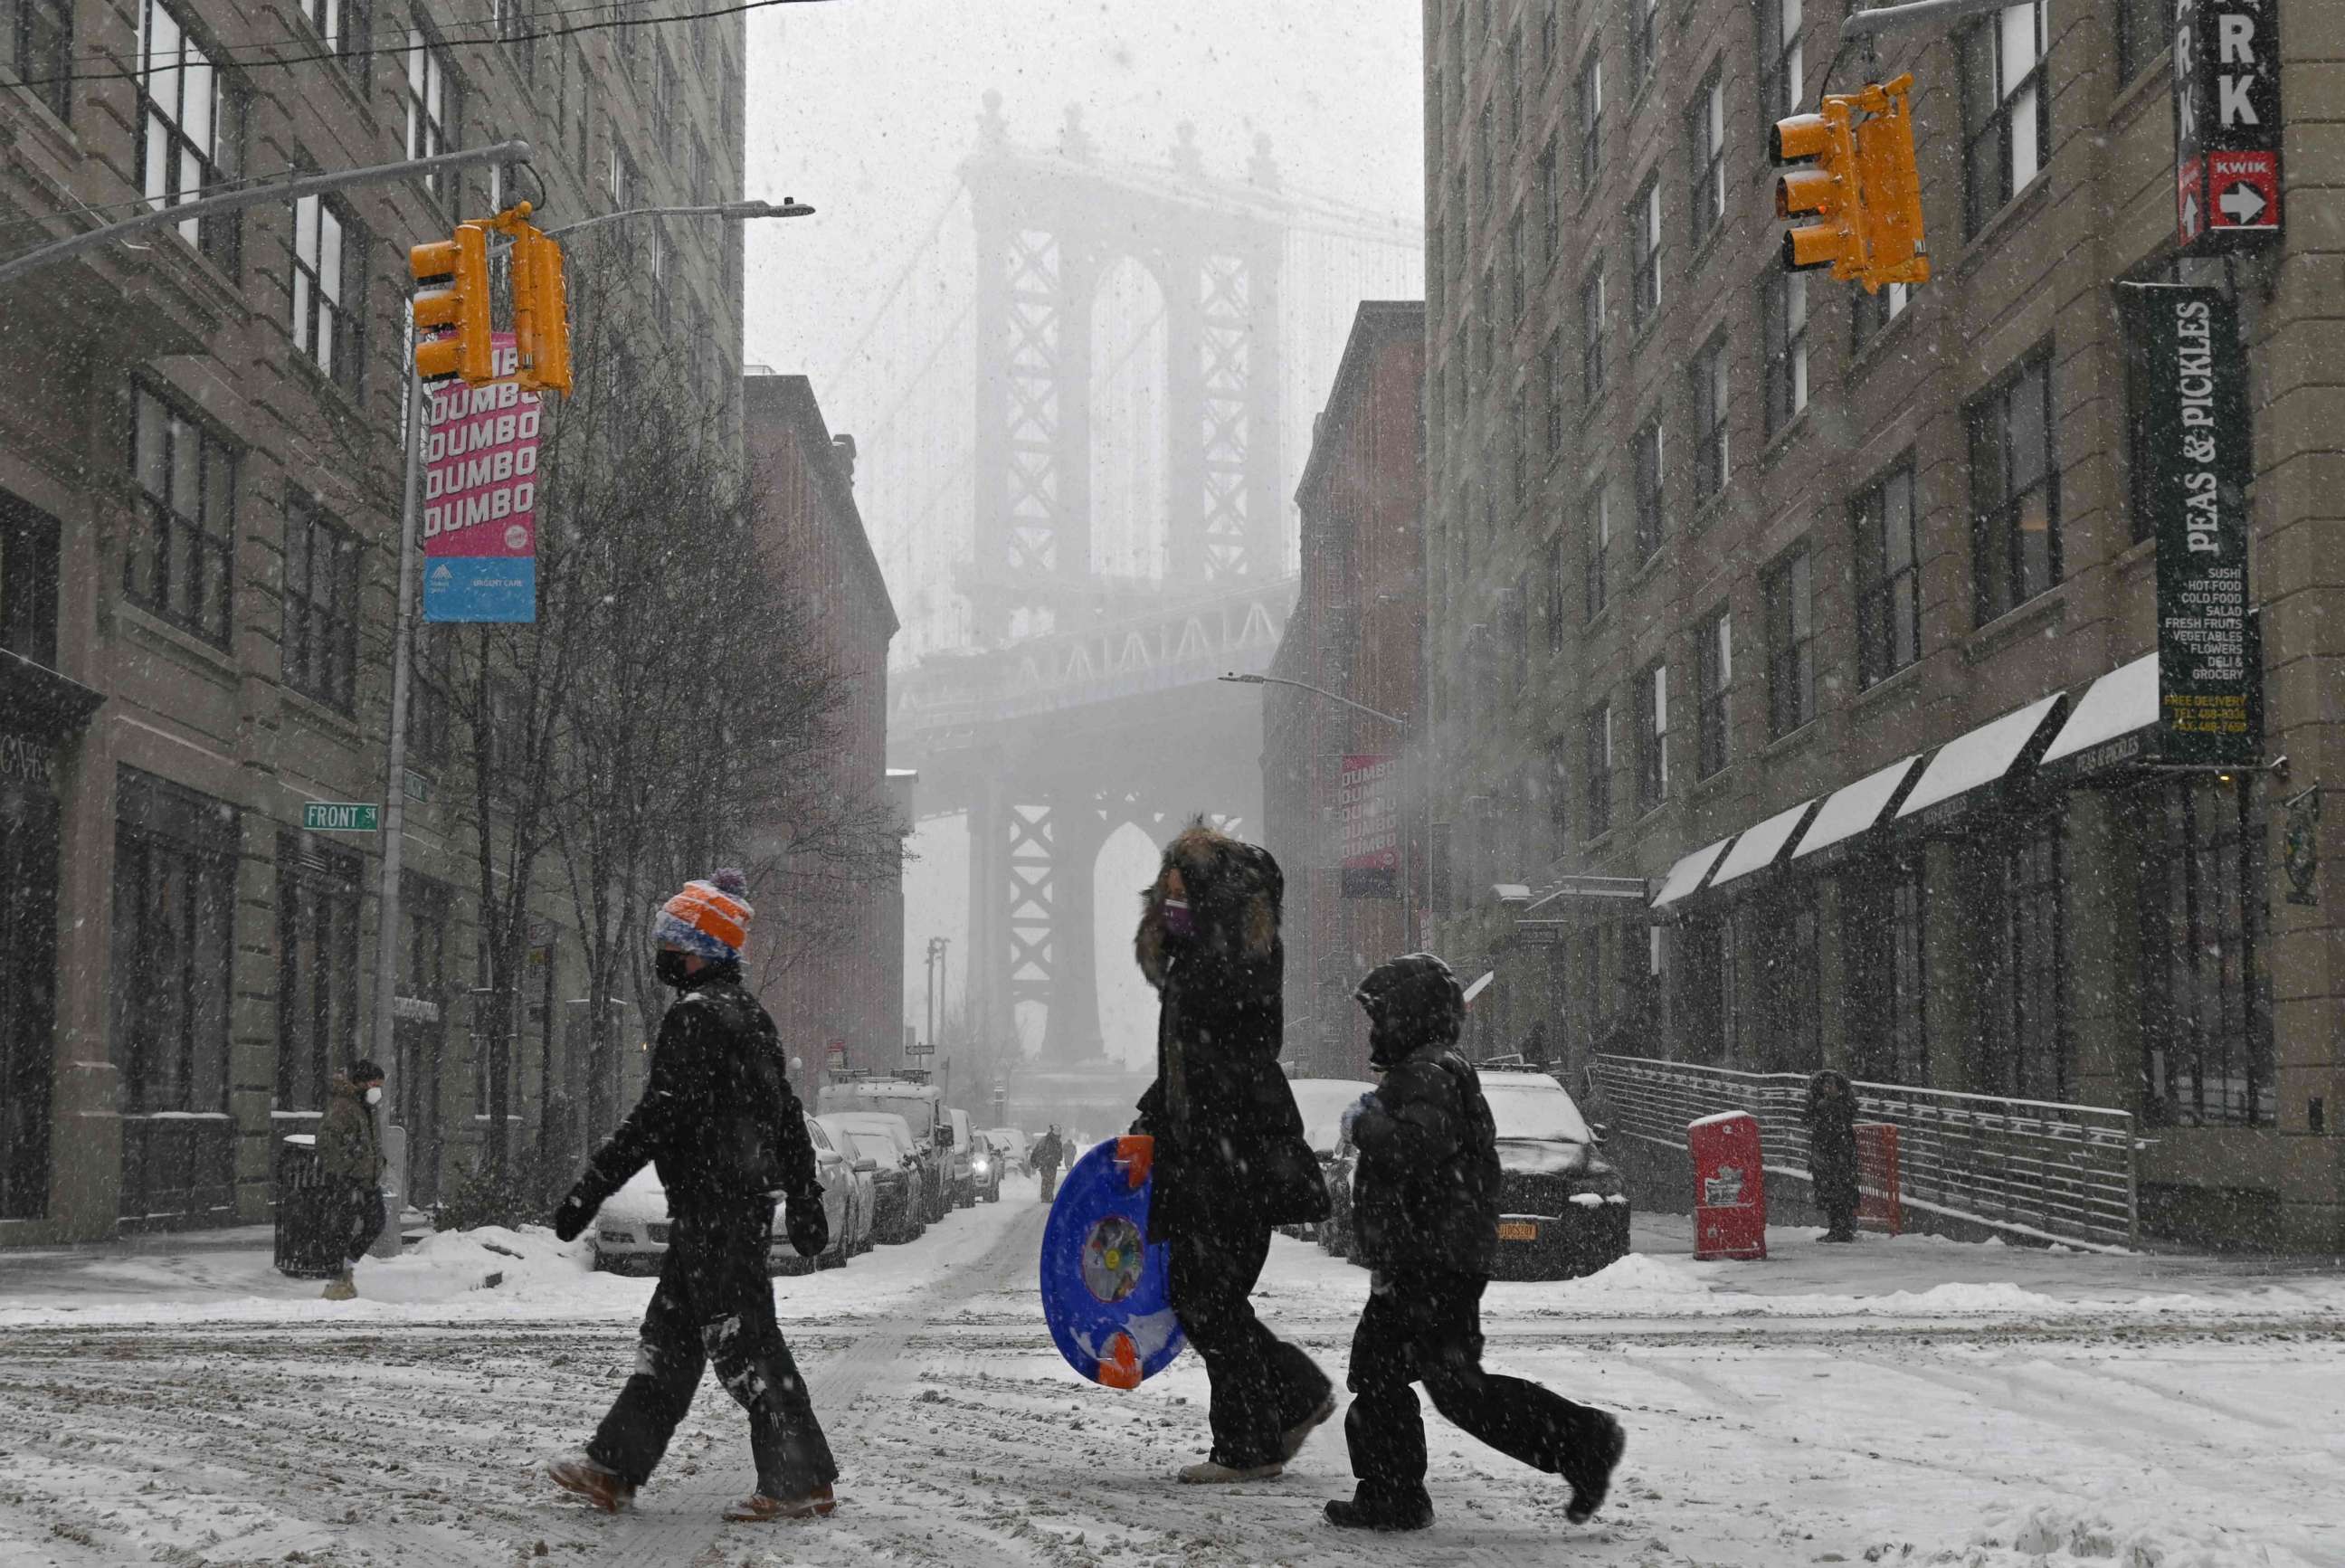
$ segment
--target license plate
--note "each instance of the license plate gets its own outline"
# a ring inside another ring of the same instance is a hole
[[[1497,1237],[1503,1241],[1532,1242],[1538,1240],[1538,1227],[1535,1222],[1523,1220],[1501,1220],[1497,1227]]]

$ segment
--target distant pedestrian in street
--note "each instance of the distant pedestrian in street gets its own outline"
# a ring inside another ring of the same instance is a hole
[[[1857,1101],[1849,1079],[1837,1071],[1827,1069],[1814,1074],[1809,1084],[1805,1111],[1810,1137],[1810,1165],[1815,1202],[1826,1216],[1829,1228],[1820,1240],[1835,1244],[1855,1241],[1854,1221],[1860,1202],[1854,1125]]]
[[[341,1241],[342,1269],[322,1290],[324,1299],[346,1300],[356,1297],[352,1267],[371,1250],[388,1222],[381,1183],[385,1166],[377,1117],[385,1074],[371,1060],[355,1061],[347,1074],[333,1080],[316,1138],[321,1175],[332,1196],[329,1207]]]
[[[1279,1339],[1257,1319],[1249,1299],[1268,1256],[1274,1227],[1325,1220],[1329,1197],[1287,1079],[1277,1064],[1283,1043],[1282,873],[1271,854],[1199,822],[1174,838],[1145,897],[1134,952],[1144,977],[1161,993],[1156,1079],[1141,1099],[1132,1132],[1151,1136],[1153,1179],[1148,1240],[1169,1243],[1169,1298],[1187,1338],[1204,1359],[1210,1382],[1211,1452],[1179,1473],[1193,1484],[1272,1479],[1335,1408],[1330,1380],[1300,1348]]]
[[[773,1019],[743,984],[739,956],[753,913],[740,872],[722,870],[710,880],[691,881],[655,915],[656,975],[679,994],[662,1020],[642,1101],[588,1165],[553,1218],[556,1234],[566,1242],[584,1230],[602,1203],[650,1161],[665,1190],[671,1230],[658,1284],[643,1321],[634,1370],[584,1453],[550,1467],[554,1483],[610,1512],[625,1505],[656,1466],[711,1361],[726,1392],[747,1411],[757,1489],[725,1512],[728,1522],[756,1522],[830,1514],[837,1466],[778,1325],[766,1261],[777,1195],[786,1196],[788,1239],[801,1257],[817,1257],[829,1243],[814,1152]]]
[[[1032,1152],[1033,1164],[1040,1179],[1040,1196],[1043,1202],[1054,1199],[1062,1145],[1059,1132],[1054,1124],[1036,1144]]]
[[[1536,1384],[1483,1369],[1479,1308],[1496,1252],[1501,1177],[1493,1118],[1476,1072],[1456,1047],[1465,1011],[1462,991],[1450,969],[1434,954],[1416,953],[1389,961],[1370,972],[1355,994],[1371,1021],[1370,1062],[1381,1082],[1345,1115],[1358,1158],[1354,1185],[1358,1257],[1371,1268],[1371,1293],[1354,1339],[1347,1380],[1354,1396],[1345,1425],[1356,1484],[1354,1498],[1328,1502],[1325,1515],[1337,1526],[1390,1531],[1422,1529],[1432,1522],[1424,1426],[1413,1383],[1422,1381],[1439,1413],[1476,1439],[1539,1471],[1560,1475],[1572,1489],[1565,1517],[1584,1522],[1603,1501],[1625,1443],[1621,1427],[1609,1414],[1569,1401]]]

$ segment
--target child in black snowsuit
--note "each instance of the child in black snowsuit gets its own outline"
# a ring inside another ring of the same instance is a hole
[[[1371,1020],[1371,1059],[1381,1083],[1347,1115],[1357,1162],[1354,1213],[1361,1259],[1372,1268],[1372,1292],[1353,1341],[1347,1383],[1354,1395],[1345,1427],[1357,1484],[1352,1500],[1329,1502],[1325,1514],[1336,1525],[1391,1531],[1421,1529],[1432,1522],[1423,1421],[1411,1383],[1422,1381],[1440,1413],[1479,1441],[1543,1471],[1560,1474],[1572,1488],[1567,1518],[1583,1522],[1603,1501],[1625,1441],[1619,1423],[1604,1412],[1572,1403],[1534,1383],[1483,1370],[1479,1306],[1496,1252],[1500,1181],[1494,1122],[1476,1072],[1455,1047],[1465,1010],[1462,991],[1447,965],[1429,953],[1392,959],[1369,973],[1355,995]]]

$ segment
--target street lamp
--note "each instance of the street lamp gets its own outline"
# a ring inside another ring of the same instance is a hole
[[[1216,677],[1222,682],[1256,686],[1276,685],[1303,690],[1393,726],[1400,732],[1403,750],[1403,806],[1399,829],[1401,893],[1404,950],[1415,949],[1414,901],[1407,816],[1408,759],[1412,751],[1413,729],[1410,721],[1311,684],[1280,677],[1232,671]]]
[[[641,208],[593,216],[543,232],[547,238],[559,238],[614,221],[629,219],[703,216],[738,219],[804,217],[817,210],[810,205],[799,203],[787,196],[779,205],[756,199],[721,204]]]

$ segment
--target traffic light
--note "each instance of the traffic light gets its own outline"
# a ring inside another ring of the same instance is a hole
[[[1926,283],[1931,273],[1926,250],[1913,126],[1908,99],[1914,78],[1909,72],[1882,87],[1867,87],[1858,97],[1869,117],[1855,127],[1859,182],[1865,213],[1868,250],[1863,282],[1873,292],[1885,283]]]
[[[412,300],[416,369],[426,382],[461,377],[469,384],[482,384],[494,377],[486,231],[478,224],[460,224],[451,240],[415,245],[410,251],[411,270],[419,285],[441,285],[419,290]]]
[[[1776,122],[1770,130],[1770,157],[1778,167],[1789,166],[1776,179],[1775,210],[1778,219],[1813,218],[1787,230],[1782,237],[1782,264],[1788,271],[1830,267],[1835,279],[1851,280],[1862,274],[1867,247],[1849,98],[1825,97],[1816,113],[1795,116]]]
[[[560,242],[526,227],[515,239],[511,262],[519,384],[525,390],[539,392],[550,390],[567,395],[572,388],[564,260]]]

